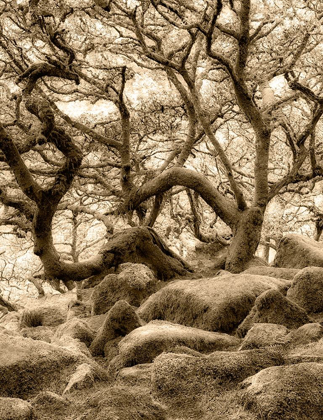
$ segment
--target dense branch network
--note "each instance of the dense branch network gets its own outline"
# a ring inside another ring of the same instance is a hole
[[[231,229],[233,237],[228,250],[227,269],[240,272],[253,256],[260,241],[263,222],[269,202],[293,187],[319,182],[323,175],[320,131],[323,103],[318,86],[322,86],[322,73],[315,63],[320,61],[321,17],[307,4],[302,12],[261,1],[258,5],[250,0],[193,3],[176,0],[139,2],[135,8],[132,2],[95,0],[96,8],[77,5],[67,8],[59,2],[49,11],[40,0],[32,0],[27,7],[5,11],[1,19],[10,19],[10,30],[0,27],[0,77],[14,86],[14,102],[8,97],[0,128],[0,160],[5,172],[0,187],[0,202],[24,215],[27,224],[32,224],[35,252],[42,260],[47,274],[53,278],[80,280],[122,262],[122,258],[149,263],[161,278],[188,272],[183,261],[173,255],[150,228],[160,223],[176,198],[178,204],[185,195],[186,211],[193,216],[195,236],[202,240],[216,240],[228,245],[218,234],[203,235],[200,226],[199,212],[208,212],[218,217]],[[52,235],[53,220],[60,212],[90,215],[104,225],[110,236],[117,217],[125,217],[133,229],[112,237],[97,256],[87,261],[68,263],[61,258]],[[25,194],[24,200],[4,185],[9,168],[14,177],[9,182]],[[74,103],[74,108],[85,106],[89,113],[73,117],[66,103]],[[158,268],[157,258],[163,259],[163,269]],[[96,114],[92,109],[99,104],[102,110]],[[196,206],[195,196],[202,198],[200,206]],[[289,15],[293,15],[293,24],[288,24]],[[152,251],[150,261],[145,255]]]

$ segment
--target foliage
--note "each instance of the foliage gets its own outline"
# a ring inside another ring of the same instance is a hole
[[[244,0],[208,2],[203,0],[196,2],[143,0],[98,2],[97,1],[0,1],[0,84],[2,101],[0,139],[1,156],[0,199],[4,207],[1,224],[11,227],[11,234],[33,238],[35,254],[39,256],[49,277],[72,277],[77,269],[81,279],[98,269],[98,260],[81,266],[75,265],[94,255],[100,247],[106,247],[112,232],[126,226],[154,226],[172,240],[187,229],[199,239],[226,241],[231,231],[233,238],[228,252],[227,269],[240,272],[257,249],[265,215],[264,236],[268,237],[274,228],[274,238],[282,234],[278,220],[264,214],[268,207],[273,214],[285,199],[293,207],[295,201],[310,193],[322,179],[322,128],[323,100],[320,94],[322,83],[322,9],[320,1],[287,0],[267,1]],[[249,243],[244,255],[237,255],[242,243]]]

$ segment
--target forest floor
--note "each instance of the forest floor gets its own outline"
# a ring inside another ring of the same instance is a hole
[[[0,420],[52,420],[56,419],[75,420],[224,420],[288,419],[293,420],[323,419],[323,373],[323,311],[307,312],[287,298],[293,281],[263,275],[264,267],[259,267],[259,275],[244,273],[235,277],[218,269],[209,255],[196,259],[190,259],[196,273],[187,279],[157,283],[153,294],[142,302],[134,314],[140,317],[140,326],[129,333],[121,333],[121,337],[110,335],[109,347],[104,347],[105,354],[93,355],[93,337],[97,340],[111,313],[93,314],[92,289],[84,289],[82,303],[76,305],[76,293],[71,291],[64,294],[56,293],[37,299],[26,296],[18,303],[23,307],[16,316],[12,311],[0,320],[0,348],[21,348],[26,342],[26,355],[30,354],[36,349],[30,359],[24,360],[23,350],[2,352],[0,359],[0,386],[3,390],[0,399]],[[39,361],[33,358],[61,345],[64,362],[58,359],[37,371]],[[28,403],[25,414],[18,413],[16,408],[6,408],[9,396]],[[82,361],[93,370],[73,378],[73,373]],[[22,325],[22,319],[35,322],[30,313],[43,317],[38,325]],[[122,330],[124,320],[114,319],[109,323],[120,322],[115,330]],[[66,371],[66,358],[70,356],[75,359]],[[28,371],[30,383],[26,389],[24,372]],[[22,374],[14,385],[15,369]],[[242,319],[233,328],[230,323],[236,318]],[[219,332],[211,326],[212,321],[220,325]],[[251,314],[254,318],[253,323],[244,324]],[[5,381],[13,384],[8,392],[4,391],[7,385]],[[12,363],[11,378],[6,368]],[[249,331],[242,335],[241,324]],[[28,363],[34,364],[32,371],[28,367]],[[61,376],[57,376],[56,370],[61,370]],[[158,312],[160,304],[163,318]],[[39,379],[39,372],[43,372],[43,378]],[[44,381],[39,389],[39,380]]]

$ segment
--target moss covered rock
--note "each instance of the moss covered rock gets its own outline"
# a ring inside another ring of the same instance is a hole
[[[318,341],[311,342],[306,344],[291,345],[288,350],[286,354],[286,360],[290,363],[312,362],[323,363],[323,338]]]
[[[119,386],[116,386],[106,389],[97,393],[88,400],[88,411],[86,415],[78,418],[81,420],[87,420],[91,419],[100,420],[114,419],[123,420],[166,420],[167,418],[165,408],[159,403],[153,399],[148,388]]]
[[[177,346],[185,346],[200,352],[209,353],[213,351],[236,347],[240,344],[240,340],[227,334],[205,331],[200,329],[188,327],[163,321],[153,321],[146,325],[136,329],[121,340],[118,346],[119,353],[117,357],[112,360],[110,366],[110,370],[118,370],[124,367],[128,367],[133,365],[152,362],[156,356]]]
[[[66,335],[61,336],[63,337],[57,338],[53,338],[51,343],[55,345],[59,346],[71,351],[87,357],[88,358],[92,357],[91,356],[89,349],[84,342],[82,342],[78,339],[76,339]]]
[[[20,330],[20,333],[23,337],[27,338],[31,338],[35,340],[39,340],[44,341],[50,343],[55,333],[55,327],[41,326],[37,326],[39,327],[27,327]]]
[[[252,327],[248,332],[239,350],[258,348],[263,348],[269,346],[284,344],[286,336],[288,335],[289,331],[285,326],[277,324],[267,323],[255,323]]]
[[[197,357],[180,354],[164,353],[156,358],[153,364],[152,377],[152,385],[153,393],[161,402],[166,404],[171,407],[176,406],[195,404],[199,401],[204,393],[215,396],[224,391],[236,387],[239,382],[251,375],[265,368],[283,364],[284,360],[279,353],[272,350],[259,349],[255,350],[250,350],[230,352],[219,351],[203,357]]]
[[[293,234],[288,234],[280,240],[273,264],[275,267],[295,268],[300,269],[311,266],[323,267],[323,244],[305,236]]]
[[[17,398],[0,398],[0,420],[32,420],[34,419],[32,407],[30,403],[21,399]]]
[[[285,297],[277,290],[271,289],[263,293],[255,300],[255,304],[249,314],[237,329],[237,335],[241,337],[245,336],[245,335],[255,323],[268,323],[279,324],[291,329],[296,329],[305,324],[306,324],[312,321],[304,310],[296,304]]]
[[[82,342],[87,346],[90,346],[95,336],[95,333],[88,325],[83,319],[72,318],[65,323],[59,326],[56,331],[53,342],[54,341],[64,336],[70,337],[78,340]]]
[[[155,291],[157,280],[154,276],[153,272],[146,266],[142,264],[137,264],[127,263],[120,266],[122,270],[118,275],[114,274],[110,274],[104,278],[99,285],[96,286],[91,297],[92,305],[92,314],[95,315],[106,313],[118,300],[126,300],[131,305],[136,306],[140,306],[141,302]]]
[[[265,291],[272,288],[278,289],[285,288],[286,284],[285,280],[269,277],[246,274],[227,275],[196,280],[180,280],[171,283],[147,299],[138,310],[137,314],[147,322],[156,319],[160,319],[211,331],[231,332],[240,324],[250,311],[257,297]]]
[[[323,364],[317,363],[302,363],[294,365],[270,367],[245,380],[242,384],[244,391],[242,397],[242,401],[247,409],[254,411],[261,419],[282,420],[303,420],[307,419],[316,420],[321,420],[323,417]]]
[[[48,420],[53,419],[68,418],[67,412],[72,404],[66,398],[59,395],[50,391],[41,391],[37,396],[32,399],[31,403],[34,411],[36,415],[36,419],[44,419]]]
[[[284,341],[291,346],[295,346],[304,345],[315,342],[319,341],[323,336],[323,326],[319,323],[309,323],[311,324],[306,324],[302,326],[295,330],[293,330],[286,336]]]
[[[12,336],[0,333],[0,396],[26,398],[35,395],[41,390],[47,390],[55,392],[62,393],[67,383],[67,379],[75,370],[77,366],[85,362],[92,364],[96,367],[98,373],[104,378],[105,374],[94,361],[91,361],[79,352],[66,349],[55,345],[18,336]]]
[[[114,340],[118,337],[127,335],[133,330],[141,326],[142,324],[133,307],[124,300],[120,300],[109,311],[103,324],[97,333],[90,347],[91,355],[100,355],[104,354],[105,345],[109,341]]]
[[[287,293],[287,297],[291,300],[296,303],[310,313],[320,312],[323,311],[323,268],[315,267],[307,267],[300,271],[295,277],[290,288]]]

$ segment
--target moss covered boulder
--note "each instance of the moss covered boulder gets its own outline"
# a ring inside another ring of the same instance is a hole
[[[289,331],[285,326],[277,324],[267,323],[256,323],[248,332],[246,336],[243,341],[242,345],[240,346],[240,350],[258,348],[262,348],[270,346],[279,345],[284,344]]]
[[[142,318],[148,322],[155,319],[160,319],[211,331],[231,332],[240,324],[250,311],[257,297],[265,291],[272,288],[277,290],[286,288],[286,280],[269,277],[246,274],[227,275],[196,280],[180,280],[171,283],[150,297],[142,304],[137,313]]]
[[[18,336],[12,336],[0,333],[0,396],[26,398],[32,396],[41,390],[49,390],[55,392],[62,393],[69,380],[68,379],[80,364],[87,362],[94,366],[98,374],[104,378],[105,374],[94,361],[89,360],[79,352],[71,351],[61,347],[44,342]]]
[[[286,336],[284,341],[291,346],[307,345],[307,344],[319,341],[323,336],[323,326],[319,323],[309,323],[311,324],[306,324],[302,326],[295,330],[293,330]]]
[[[273,264],[275,267],[295,268],[300,269],[311,266],[323,267],[323,244],[305,236],[293,234],[288,234],[280,240]]]
[[[21,399],[17,398],[6,398],[0,397],[0,420],[32,420],[34,419],[32,407],[30,403]]]
[[[244,273],[252,274],[256,275],[267,276],[271,277],[284,279],[288,280],[292,280],[299,271],[299,269],[293,268],[286,268],[267,266],[254,266],[245,270]],[[290,285],[292,283],[286,283]]]
[[[323,363],[323,339],[319,339],[321,340],[311,342],[307,344],[291,345],[288,350],[286,354],[286,361],[290,363],[313,362]]]
[[[156,358],[153,364],[152,377],[151,376],[153,393],[160,401],[170,407],[177,406],[187,406],[194,405],[199,402],[205,393],[214,398],[222,392],[236,387],[239,382],[261,370],[270,366],[274,366],[283,364],[284,360],[279,352],[272,350],[258,349],[256,350],[250,350],[230,352],[219,351],[203,357],[197,357],[181,354],[164,353]]]
[[[87,400],[87,413],[83,416],[79,417],[80,420],[88,420],[92,419],[99,420],[105,420],[109,419],[114,420],[165,420],[169,418],[166,414],[165,408],[158,402],[153,399],[149,389],[140,387],[135,387],[119,386],[117,385],[98,392]]]
[[[72,318],[65,323],[59,326],[56,331],[53,341],[54,342],[60,339],[64,336],[70,337],[78,340],[86,345],[86,346],[90,346],[95,336],[95,332],[89,327],[85,320],[76,318]]]
[[[124,300],[120,300],[110,309],[103,324],[98,331],[90,347],[91,354],[95,356],[104,354],[105,345],[110,341],[115,341],[116,338],[125,336],[135,329],[142,325],[141,321],[132,306]]]
[[[55,419],[65,419],[69,418],[69,410],[72,409],[73,411],[73,406],[70,401],[63,397],[57,394],[50,391],[41,391],[37,396],[33,398],[31,402],[35,415],[36,419],[44,419],[48,420]],[[75,406],[74,411],[75,413]]]
[[[123,270],[118,275],[114,274],[110,274],[103,279],[100,284],[95,287],[91,297],[92,307],[92,314],[95,315],[106,313],[118,300],[126,300],[131,305],[136,306],[140,306],[141,302],[155,291],[157,280],[154,276],[153,272],[146,266],[142,264],[137,264],[127,263],[120,266]]]
[[[161,353],[172,349],[179,346],[185,346],[191,349],[204,353],[236,347],[240,345],[240,340],[236,338],[223,333],[212,332],[163,321],[153,321],[148,324],[134,330],[119,342],[118,349],[119,353],[111,362],[110,367],[110,371],[114,370],[118,371],[119,369],[137,364],[147,363],[152,362],[155,357]]]
[[[268,323],[279,324],[291,329],[296,329],[305,324],[311,322],[311,320],[304,309],[288,299],[277,290],[271,289],[263,293],[255,300],[255,304],[249,314],[237,329],[237,335],[243,337],[251,328],[256,323]]]
[[[287,293],[287,297],[291,300],[296,303],[310,313],[323,312],[323,268],[317,267],[307,267],[302,270],[295,276],[291,286]]]
[[[303,420],[307,419],[316,420],[321,420],[323,417],[323,364],[317,363],[302,363],[294,365],[270,367],[245,380],[242,384],[244,391],[242,397],[242,401],[246,408],[256,413],[261,419],[280,420]]]

